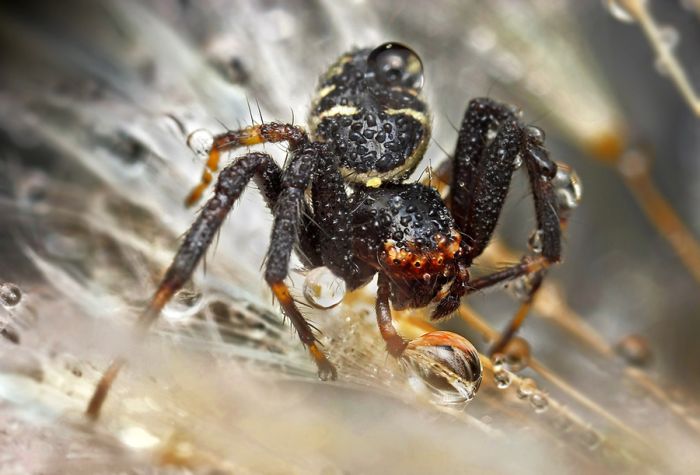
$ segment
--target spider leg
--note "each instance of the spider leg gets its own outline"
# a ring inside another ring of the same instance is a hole
[[[387,350],[390,355],[397,358],[402,355],[408,343],[399,334],[393,324],[390,306],[390,280],[385,274],[379,273],[377,282],[378,288],[375,306],[378,326],[382,337],[386,343]]]
[[[287,286],[284,281],[288,274],[290,257],[298,238],[302,217],[301,209],[305,190],[312,178],[320,155],[318,148],[309,147],[302,150],[294,157],[285,171],[282,182],[282,189],[275,208],[271,242],[268,252],[265,273],[265,278],[283,309],[296,329],[303,344],[307,347],[317,366],[320,379],[335,379],[337,375],[335,368],[327,359],[322,351],[310,325],[303,316],[294,302]]]
[[[214,195],[203,207],[198,217],[187,233],[177,253],[150,302],[137,321],[136,333],[141,338],[159,315],[162,309],[176,292],[189,280],[197,264],[205,253],[225,218],[251,178],[255,179],[268,202],[276,200],[279,192],[280,180],[280,170],[269,155],[260,153],[250,153],[237,160],[223,170],[218,179]],[[96,419],[112,384],[124,362],[124,358],[117,358],[103,375],[94,392],[87,409],[86,413],[91,419]]]
[[[549,259],[541,255],[536,257],[527,256],[519,263],[503,270],[471,281],[467,293],[470,294],[486,288],[521,278],[526,277],[521,303],[516,313],[499,337],[491,346],[488,354],[493,355],[502,351],[522,325],[528,313],[535,295],[540,288],[548,267],[551,263]]]
[[[233,150],[242,146],[250,146],[263,143],[288,142],[291,150],[308,141],[307,135],[302,128],[293,125],[273,122],[265,124],[256,125],[236,130],[231,130],[216,136],[208,154],[208,159],[199,184],[190,192],[185,201],[187,207],[191,206],[198,201],[212,180],[213,174],[218,168],[221,152],[228,150]]]
[[[502,350],[523,322],[535,293],[539,288],[548,266],[561,260],[561,222],[554,186],[552,182],[558,167],[549,157],[544,145],[544,137],[541,131],[533,127],[523,127],[519,124],[514,112],[508,107],[488,99],[476,99],[471,101],[462,123],[455,155],[451,189],[448,199],[452,213],[459,228],[466,236],[467,246],[466,258],[469,263],[483,252],[490,240],[505,201],[517,157],[521,158],[525,164],[532,192],[537,222],[537,231],[541,244],[537,258],[525,258],[521,263],[503,271],[469,282],[469,292],[527,275],[529,283],[523,303],[510,324],[493,347],[492,352]]]

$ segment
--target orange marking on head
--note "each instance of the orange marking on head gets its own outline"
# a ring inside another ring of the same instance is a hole
[[[385,262],[387,266],[397,272],[408,274],[412,276],[421,276],[427,273],[439,273],[444,269],[445,265],[451,262],[454,258],[460,247],[461,236],[454,230],[449,238],[442,235],[437,235],[435,239],[437,243],[437,249],[424,249],[412,242],[407,242],[405,248],[399,248],[393,240],[386,241],[384,247],[386,254]]]

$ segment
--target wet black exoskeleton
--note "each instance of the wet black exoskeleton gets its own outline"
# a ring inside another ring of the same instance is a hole
[[[561,226],[565,217],[555,184],[556,167],[544,147],[544,133],[536,127],[522,125],[514,108],[484,98],[471,100],[463,120],[452,161],[440,167],[451,186],[445,200],[429,185],[405,182],[421,161],[430,139],[430,119],[428,109],[420,94],[423,81],[422,61],[411,49],[396,43],[386,43],[376,48],[355,50],[340,57],[321,78],[309,117],[310,132],[290,124],[266,123],[216,135],[202,180],[186,200],[189,205],[195,203],[211,181],[222,151],[268,142],[288,142],[289,157],[283,170],[266,153],[250,152],[234,160],[220,172],[213,195],[203,207],[140,321],[140,328],[146,329],[156,318],[167,301],[187,281],[237,199],[251,179],[257,184],[275,218],[265,268],[265,279],[315,361],[321,378],[335,378],[336,370],[323,354],[311,327],[294,302],[285,283],[291,254],[295,248],[307,268],[326,266],[352,289],[365,285],[378,274],[377,320],[389,354],[400,358],[407,344],[392,325],[390,307],[397,309],[431,306],[433,319],[450,316],[466,293],[525,276],[534,276],[531,292],[535,291],[547,266],[561,259]],[[537,221],[538,251],[512,266],[494,274],[471,280],[468,270],[474,259],[483,252],[493,233],[510,185],[511,174],[523,163],[531,184]],[[95,417],[122,362],[118,361],[105,373],[87,412]]]

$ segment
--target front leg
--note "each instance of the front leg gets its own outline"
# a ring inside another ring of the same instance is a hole
[[[208,154],[208,159],[199,184],[190,192],[185,201],[186,206],[191,206],[196,203],[211,182],[214,173],[218,169],[221,151],[232,150],[244,146],[249,146],[265,143],[289,142],[290,151],[309,141],[306,132],[299,127],[293,125],[280,123],[269,123],[267,124],[256,125],[237,130],[231,130],[216,136]]]

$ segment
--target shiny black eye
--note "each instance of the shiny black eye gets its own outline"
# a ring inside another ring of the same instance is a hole
[[[420,90],[423,84],[423,69],[421,61],[417,54],[409,48],[399,43],[385,43],[373,50],[368,57],[368,74],[374,77],[377,82],[388,87],[399,86]]]

